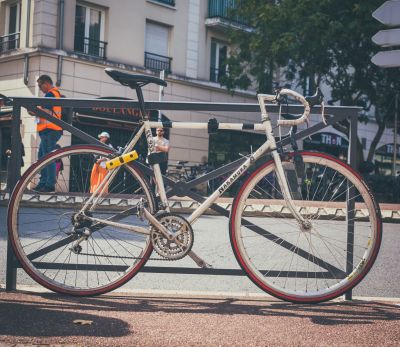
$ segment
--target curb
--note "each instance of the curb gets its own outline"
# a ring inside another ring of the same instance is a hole
[[[265,293],[260,293],[248,292],[244,293],[236,292],[199,291],[162,290],[134,289],[127,289],[119,288],[110,293],[101,295],[101,297],[126,296],[131,296],[153,298],[159,298],[180,299],[184,298],[195,299],[235,300],[252,301],[262,301],[285,302]],[[400,306],[400,298],[390,297],[353,296],[353,300],[346,300],[342,297],[327,301],[329,302],[344,303],[349,303],[357,301],[370,302],[390,302]],[[51,293],[58,295],[47,289],[38,285],[18,285],[16,292],[20,292],[21,294],[38,293]],[[0,284],[0,288],[4,288],[4,284]]]

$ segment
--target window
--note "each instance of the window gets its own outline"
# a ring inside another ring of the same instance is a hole
[[[215,40],[211,40],[211,50],[210,73],[210,80],[214,82],[219,82],[220,78],[226,74],[227,68],[225,61],[227,57],[227,53],[228,49],[226,45]]]
[[[106,42],[104,42],[104,20],[105,14],[102,10],[81,5],[76,5],[75,25],[74,51],[103,58],[106,59]]]
[[[153,1],[163,4],[171,6],[175,6],[175,0],[153,0]]]
[[[16,2],[11,4],[6,7],[6,12],[5,31],[6,35],[0,37],[0,53],[7,51],[12,49],[19,48],[20,32],[20,26],[21,6],[20,2]]]
[[[171,71],[171,62],[172,58],[168,57],[168,53],[169,49],[168,45],[169,41],[169,34],[170,30],[169,27],[149,22],[146,23],[145,52],[145,67],[154,70],[159,71],[164,70],[168,73],[172,72]]]

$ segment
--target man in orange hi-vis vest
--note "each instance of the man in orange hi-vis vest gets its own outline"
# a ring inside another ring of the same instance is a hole
[[[53,123],[50,122],[43,118],[36,117],[37,127],[37,131],[41,141],[39,147],[38,159],[40,159],[52,151],[56,149],[56,144],[62,135],[62,128]],[[41,192],[55,192],[56,174],[56,164],[54,163],[42,170],[39,183],[34,190]],[[51,97],[60,98],[61,95],[57,87],[54,87],[52,79],[47,75],[42,75],[38,78],[37,82],[40,89],[45,95],[45,97]],[[40,108],[45,112],[61,120],[62,110],[61,106],[55,106],[48,108]]]

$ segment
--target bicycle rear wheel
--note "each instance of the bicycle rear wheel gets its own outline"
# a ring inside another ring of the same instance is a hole
[[[297,210],[309,224],[301,225],[292,215],[286,205],[274,173],[276,164],[272,161],[263,164],[247,179],[233,202],[230,224],[230,235],[232,247],[239,264],[253,282],[266,292],[284,300],[301,303],[316,303],[334,298],[353,288],[367,273],[375,261],[381,242],[381,220],[379,208],[361,177],[347,165],[337,159],[321,153],[304,152],[300,154],[304,163],[304,174],[300,177],[296,176],[290,189]],[[293,156],[282,163],[287,176],[289,163],[293,161]]]
[[[16,255],[25,271],[37,282],[53,291],[70,295],[83,296],[102,294],[121,286],[135,275],[145,263],[152,251],[152,247],[149,235],[136,233],[112,226],[97,223],[82,219],[77,225],[74,218],[91,195],[90,190],[90,183],[95,161],[108,156],[113,151],[95,146],[85,145],[64,148],[51,153],[30,167],[19,181],[10,198],[8,214],[8,224],[9,238]],[[136,166],[134,164],[121,166],[117,174],[108,185],[108,193],[103,196],[96,205],[92,204],[88,216],[131,225],[139,225],[149,227],[147,221],[143,222],[136,215],[136,206],[140,198],[144,198],[147,203],[147,207],[153,214],[156,210],[156,203],[146,178]],[[63,170],[59,172],[54,193],[38,192],[33,190],[38,183],[40,175],[55,167],[54,163],[61,160],[63,164]],[[87,228],[93,233],[77,247],[76,242]]]

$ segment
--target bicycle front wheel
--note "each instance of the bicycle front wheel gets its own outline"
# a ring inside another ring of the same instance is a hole
[[[314,303],[328,300],[341,295],[355,286],[367,273],[375,261],[381,242],[381,223],[380,211],[369,190],[359,175],[347,165],[337,159],[321,153],[301,152],[301,157],[304,163],[304,172],[299,176],[293,168],[293,155],[283,162],[286,176],[295,175],[295,179],[288,179],[292,196],[296,209],[303,218],[305,222],[298,222],[287,207],[275,174],[275,163],[270,161],[260,166],[246,181],[233,202],[230,224],[230,235],[232,247],[239,264],[253,282],[263,290],[283,300],[301,303]]]
[[[16,255],[25,271],[37,282],[53,291],[70,295],[83,296],[102,294],[117,288],[129,280],[139,271],[151,254],[152,247],[149,235],[135,233],[117,226],[112,226],[94,222],[84,218],[76,218],[77,214],[91,196],[90,185],[98,184],[106,170],[101,171],[101,165],[94,164],[100,159],[107,157],[112,151],[96,146],[84,145],[64,148],[51,153],[30,167],[17,184],[10,199],[8,214],[8,224],[9,238]],[[86,215],[94,218],[132,225],[138,225],[148,228],[148,223],[140,220],[136,215],[137,203],[143,198],[150,212],[156,212],[156,203],[146,178],[136,166],[133,164],[121,166],[117,174],[107,185],[105,194],[95,203],[90,204]],[[49,174],[50,170],[57,170],[55,163],[60,163],[54,192],[46,192],[36,188],[42,175]],[[77,239],[90,235],[78,245]]]

